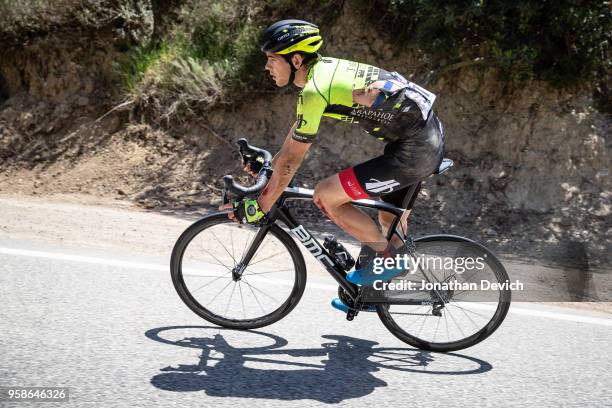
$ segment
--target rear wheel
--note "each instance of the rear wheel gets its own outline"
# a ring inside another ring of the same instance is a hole
[[[265,230],[249,225],[238,224],[228,219],[226,213],[216,213],[196,222],[181,235],[174,247],[171,259],[171,273],[174,286],[184,303],[194,312],[209,322],[228,328],[252,329],[272,324],[285,316],[297,305],[305,289],[306,269],[302,255],[292,238],[275,223]],[[253,244],[258,248],[248,265],[242,265],[243,256]]]
[[[409,344],[420,349],[436,351],[453,351],[473,346],[488,337],[497,329],[504,319],[510,306],[511,294],[510,288],[482,289],[488,287],[480,281],[498,284],[509,283],[507,272],[495,255],[482,245],[465,238],[448,235],[435,235],[416,240],[412,263],[418,262],[420,267],[414,267],[414,273],[409,273],[392,280],[393,283],[403,283],[404,287],[413,281],[412,289],[387,290],[377,294],[389,300],[389,304],[377,304],[377,312],[382,322],[396,337]],[[423,281],[436,283],[437,285],[423,286]],[[455,285],[455,288],[439,289]]]

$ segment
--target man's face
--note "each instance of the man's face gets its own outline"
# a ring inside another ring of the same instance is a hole
[[[275,82],[278,87],[282,87],[288,84],[291,72],[291,69],[288,62],[281,56],[277,54],[270,52],[266,52],[267,62],[265,66],[265,70],[269,71],[269,73]]]

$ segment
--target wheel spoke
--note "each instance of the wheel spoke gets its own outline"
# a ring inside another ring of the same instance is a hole
[[[419,317],[413,320],[406,328],[410,328],[411,327],[416,323],[418,322],[426,316],[429,315],[426,313],[422,313],[424,314],[419,314]],[[425,306],[421,306],[414,310],[417,310]]]
[[[264,292],[258,288],[250,284],[249,283],[243,276],[243,278],[244,282],[255,290],[266,296],[275,301],[278,302],[278,300],[272,296]]]
[[[203,277],[214,278],[221,277],[223,276],[217,275],[204,275],[194,274],[184,273],[183,276],[186,277]],[[227,273],[228,272],[224,273],[227,274]]]
[[[445,325],[447,336],[447,341],[450,341],[449,325],[448,323],[447,314],[445,313],[443,313],[445,321]]]
[[[281,255],[285,253],[285,251],[281,251],[279,252],[274,254],[259,260],[256,262],[250,263],[249,266],[252,266],[263,261],[270,259],[276,256]]]
[[[225,289],[234,281],[232,280],[226,284],[209,302],[204,306],[206,306],[210,305],[221,293],[225,291]]]
[[[456,302],[452,302],[448,304],[454,307],[456,307],[464,311],[464,314],[466,311],[476,315],[484,319],[490,320],[489,319],[492,317],[485,316],[472,310],[468,309],[466,309],[456,304]]]
[[[249,272],[248,274],[246,273],[243,275],[260,275],[265,274],[276,273],[285,272],[294,271],[294,269],[284,269],[282,270],[271,271],[261,272],[252,272],[248,270],[245,270],[245,272]]]
[[[236,265],[236,261],[234,257],[225,246],[219,239],[216,235],[212,229],[211,228],[211,232],[212,234],[220,245],[222,246],[225,251],[232,259],[234,263],[234,267]],[[231,229],[230,230],[231,232]]]
[[[469,277],[470,278],[464,278],[463,280],[468,283],[471,282],[472,277],[473,277],[479,272],[477,269],[476,271],[472,273]]]
[[[236,282],[234,282],[234,287],[233,285],[232,290],[229,298],[225,309],[224,314],[227,315],[231,301],[232,298],[236,287]]]
[[[417,333],[417,337],[421,333],[426,322],[429,316],[426,316],[423,320],[423,321],[420,328],[419,327],[419,331]]]
[[[226,265],[222,262],[215,256],[209,251],[203,247],[201,248],[214,259],[218,262],[218,264],[222,265],[223,266],[231,272],[232,269]]]
[[[243,318],[247,319],[246,318],[246,311],[244,301],[244,299],[241,286],[241,281],[238,281],[238,285],[241,298],[242,309],[243,313]]]
[[[479,328],[479,324],[478,326],[471,317],[466,313],[466,309],[465,309],[461,307],[457,306],[476,328],[477,329]],[[455,306],[457,305],[452,305]]]
[[[450,310],[451,309],[446,309],[449,315],[449,316],[455,324],[459,330],[459,331],[463,337],[466,337],[463,331],[457,322]]]
[[[255,263],[259,262],[260,261],[254,262],[258,255],[263,253],[263,249],[269,241],[270,240],[265,240],[262,245],[258,248],[256,253],[251,261],[250,265],[252,265]]]
[[[235,265],[235,257],[234,248],[233,237],[233,233],[232,235],[233,228],[231,228],[229,229],[231,245],[232,253],[232,257],[234,261],[234,267]]]
[[[228,272],[223,275],[218,277],[217,278],[210,281],[201,286],[197,289],[190,292],[194,293],[203,288],[220,279],[224,277],[230,272]]]
[[[242,255],[243,257],[246,252],[247,248],[248,248],[253,235],[253,232],[250,228],[249,230],[249,234],[248,238],[245,242],[245,245],[243,249]]]
[[[434,332],[433,341],[434,343],[436,338],[436,337],[439,327],[441,320],[442,319],[438,317],[436,327]]]
[[[257,296],[253,290],[253,289],[244,279],[244,281],[247,285],[250,290],[255,298],[256,301],[260,307],[263,313],[266,314],[266,312],[260,302]]]

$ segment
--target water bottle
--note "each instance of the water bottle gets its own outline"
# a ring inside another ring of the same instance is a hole
[[[338,264],[346,271],[348,271],[354,266],[355,262],[353,258],[344,247],[341,243],[338,242],[334,236],[330,235],[325,237],[323,245],[329,252],[333,260]]]

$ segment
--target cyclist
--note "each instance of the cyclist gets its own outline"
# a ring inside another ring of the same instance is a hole
[[[378,217],[382,231],[370,217],[350,204],[352,200],[376,197],[400,207],[410,186],[432,174],[441,163],[444,146],[444,133],[441,123],[432,109],[435,95],[396,73],[363,63],[321,56],[318,52],[323,42],[317,26],[302,20],[282,20],[271,25],[265,30],[261,50],[268,56],[265,67],[278,87],[293,84],[301,89],[297,102],[297,120],[291,128],[282,147],[273,160],[274,173],[257,201],[261,210],[253,220],[261,217],[272,208],[302,163],[304,156],[315,140],[322,117],[329,117],[358,125],[367,133],[385,143],[384,154],[328,177],[316,184],[313,200],[323,213],[345,231],[383,256],[392,256],[394,249],[392,244],[386,241],[385,235],[394,218],[392,214],[380,211]],[[377,279],[389,279],[399,273],[394,270],[384,277],[371,274],[371,266],[349,273],[347,279],[357,284],[370,284]],[[409,211],[405,211],[401,221],[405,231]],[[241,216],[242,206],[238,202],[236,215]]]

